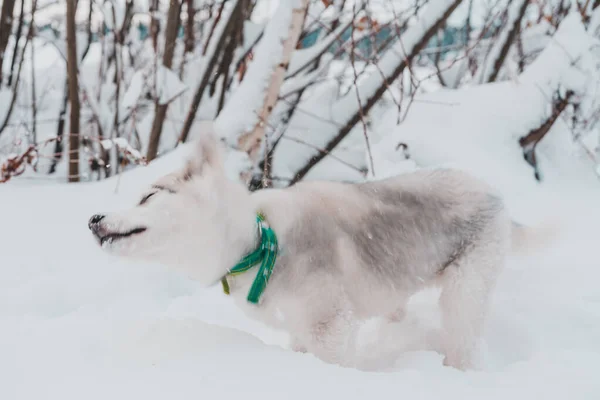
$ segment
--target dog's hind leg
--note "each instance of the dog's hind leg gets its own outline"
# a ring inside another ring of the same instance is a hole
[[[439,301],[442,314],[443,332],[442,347],[445,353],[444,365],[450,366],[463,370],[478,367],[475,362],[479,341],[481,336],[492,291],[498,274],[503,265],[505,256],[504,241],[497,237],[485,243],[479,243],[454,263],[446,267],[441,276],[441,282],[442,290]]]
[[[393,323],[401,322],[405,318],[407,313],[406,309],[408,301],[410,297],[409,295],[399,295],[397,299],[395,299],[397,305],[394,311],[390,313],[385,316],[387,321]]]
[[[406,313],[406,309],[403,305],[402,307],[398,307],[395,311],[391,313],[386,316],[387,321],[393,323],[400,322],[405,319]]]

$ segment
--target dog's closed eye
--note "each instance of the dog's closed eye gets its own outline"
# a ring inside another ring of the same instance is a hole
[[[158,192],[151,192],[145,196],[140,200],[139,205],[142,205],[146,203],[151,197],[157,193]]]

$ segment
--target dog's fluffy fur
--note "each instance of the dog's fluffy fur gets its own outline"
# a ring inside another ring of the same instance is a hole
[[[129,211],[92,218],[90,228],[106,250],[122,256],[161,262],[182,271],[205,286],[216,284],[237,261],[257,246],[256,212],[262,212],[278,236],[280,251],[272,276],[258,306],[246,303],[246,295],[255,275],[255,269],[230,279],[232,297],[252,316],[274,327],[289,332],[295,351],[307,351],[328,362],[351,365],[349,344],[356,333],[356,322],[378,316],[401,320],[407,300],[419,290],[433,286],[442,288],[439,301],[442,315],[444,364],[461,369],[471,368],[492,290],[511,246],[511,221],[500,197],[487,185],[463,172],[448,169],[424,170],[376,182],[353,184],[326,182],[304,182],[285,189],[271,189],[250,193],[241,185],[226,178],[218,142],[212,134],[205,134],[198,144],[198,152],[183,169],[159,179],[138,205]]]

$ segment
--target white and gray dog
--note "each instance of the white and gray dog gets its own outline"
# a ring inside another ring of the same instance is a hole
[[[348,346],[356,332],[356,322],[379,316],[397,321],[402,318],[409,298],[417,292],[430,287],[441,288],[439,302],[442,318],[444,364],[465,370],[474,367],[474,359],[493,288],[517,233],[523,240],[525,229],[512,224],[501,198],[487,185],[463,172],[451,169],[423,170],[379,181],[354,184],[327,182],[304,182],[285,189],[266,189],[251,193],[241,184],[226,178],[219,141],[208,132],[198,141],[197,152],[182,170],[160,178],[142,198],[137,206],[128,211],[92,216],[88,226],[104,249],[120,256],[160,262],[177,269],[206,286],[216,284],[226,276],[233,298],[249,315],[290,334],[294,351],[307,351],[327,362],[350,365]],[[261,244],[256,215],[261,213],[277,238],[279,250],[269,279],[257,305],[248,301],[247,295],[257,276],[258,265],[244,273],[228,276],[230,269]]]

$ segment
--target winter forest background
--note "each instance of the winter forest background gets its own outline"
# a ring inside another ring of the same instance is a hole
[[[355,181],[382,174],[386,163],[422,165],[434,148],[451,153],[457,141],[466,146],[476,146],[475,141],[511,141],[495,151],[506,151],[524,179],[543,180],[546,161],[566,170],[583,163],[580,173],[594,173],[597,164],[600,106],[598,99],[600,1],[590,0],[487,0],[253,1],[151,0],[101,1],[3,0],[0,42],[0,152],[2,183],[22,174],[29,179],[76,182],[104,179],[136,167],[170,152],[180,144],[194,139],[202,130],[202,121],[213,120],[218,133],[226,139],[239,171],[252,187],[285,186],[310,177]],[[451,118],[428,132],[423,128],[450,114]],[[546,136],[556,136],[552,146]]]
[[[258,399],[389,398],[450,399],[599,400],[600,314],[598,239],[600,223],[600,0],[0,0],[0,399]],[[391,365],[373,372],[327,365],[310,355],[290,351],[286,338],[245,316],[217,286],[207,289],[162,265],[135,263],[112,257],[101,250],[86,227],[90,215],[132,205],[153,180],[182,166],[192,142],[210,128],[225,141],[227,174],[254,189],[288,186],[302,180],[319,179],[353,182],[379,179],[421,168],[451,166],[466,169],[500,190],[514,219],[530,226],[553,227],[549,244],[526,254],[512,254],[501,275],[491,303],[482,349],[484,370],[463,372],[444,367],[434,341],[438,324],[435,293],[426,292],[411,299],[405,323],[387,328],[366,322],[361,340],[372,358],[391,361]]]

